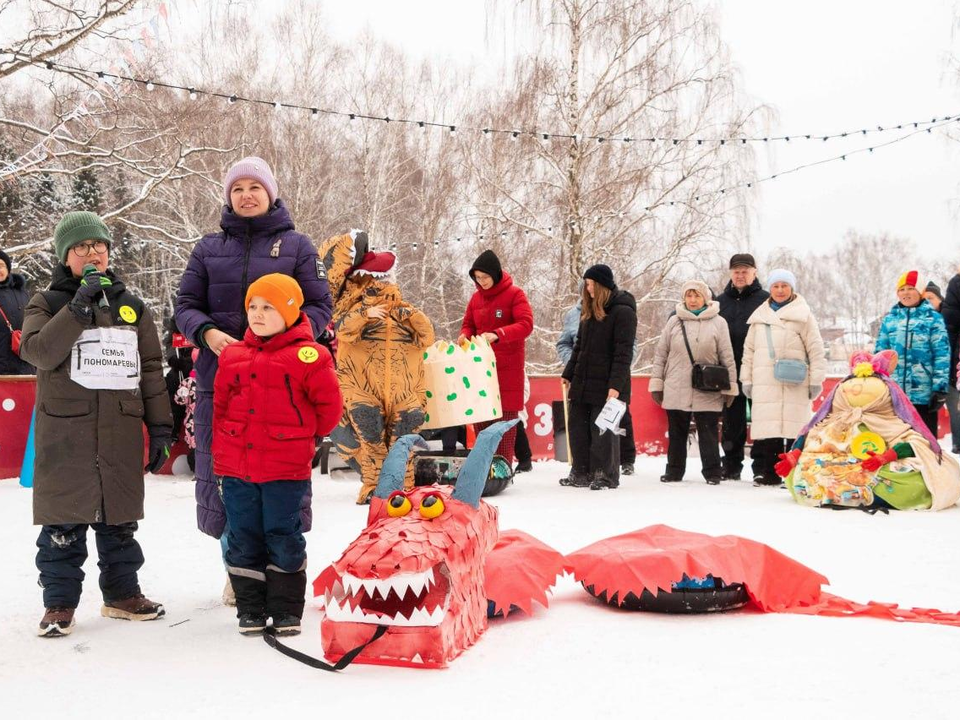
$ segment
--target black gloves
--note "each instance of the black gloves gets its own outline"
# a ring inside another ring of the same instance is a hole
[[[170,456],[170,448],[172,444],[172,440],[168,428],[164,428],[156,432],[150,430],[149,451],[149,463],[144,467],[145,472],[154,473],[159,470]]]
[[[651,396],[653,400],[658,406],[662,406],[663,398],[663,391],[651,391]]]
[[[947,398],[947,394],[943,392],[935,392],[931,394],[929,402],[929,407],[931,411],[937,411],[945,405]]]
[[[103,289],[112,285],[110,278],[104,274],[99,272],[91,272],[83,276],[80,283],[80,287],[76,294],[76,299],[81,299],[88,303],[94,303],[100,295]]]

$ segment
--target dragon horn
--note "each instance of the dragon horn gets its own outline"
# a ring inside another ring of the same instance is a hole
[[[486,483],[494,454],[504,434],[511,428],[518,423],[519,419],[496,422],[480,432],[476,439],[475,446],[460,469],[452,498],[478,508],[481,495]]]
[[[407,465],[410,454],[414,446],[421,447],[425,449],[429,447],[419,434],[408,434],[395,441],[383,463],[377,486],[374,492],[375,497],[386,499],[392,492],[403,489]]]

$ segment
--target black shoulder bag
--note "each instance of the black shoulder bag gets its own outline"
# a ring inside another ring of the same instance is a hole
[[[681,326],[684,343],[692,365],[692,386],[695,390],[707,392],[721,392],[730,388],[729,375],[727,368],[721,365],[715,365],[696,363],[686,334],[684,321],[678,320]]]

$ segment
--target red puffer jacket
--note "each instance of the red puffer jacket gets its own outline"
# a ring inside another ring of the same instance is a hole
[[[311,461],[315,452],[315,437],[326,435],[340,422],[342,399],[331,356],[327,349],[313,341],[311,326],[303,312],[300,320],[287,331],[267,339],[260,338],[248,329],[242,342],[228,345],[219,357],[219,367],[214,382],[214,427],[212,448],[215,474],[256,482],[279,480],[308,480],[311,476]]]
[[[524,370],[525,366],[525,340],[533,331],[533,315],[531,307],[523,290],[513,284],[512,279],[505,271],[499,283],[487,290],[478,287],[468,303],[461,328],[461,334],[470,337],[487,332],[495,332],[500,339],[492,345],[497,361],[497,370],[503,412],[520,411],[523,407]]]

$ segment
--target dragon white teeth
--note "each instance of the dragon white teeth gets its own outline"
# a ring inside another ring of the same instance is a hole
[[[424,662],[420,654],[418,653],[416,654],[415,654],[411,660],[411,662],[423,664]]]

